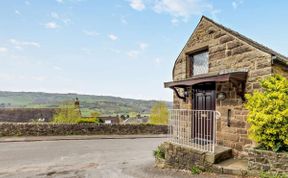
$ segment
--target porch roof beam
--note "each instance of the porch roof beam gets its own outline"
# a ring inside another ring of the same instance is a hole
[[[192,86],[196,84],[208,82],[218,82],[235,81],[242,83],[246,81],[247,73],[248,72],[231,72],[233,73],[217,74],[208,74],[196,76],[183,80],[167,82],[164,83],[164,87],[167,88],[173,88],[177,87],[180,88],[184,88]]]

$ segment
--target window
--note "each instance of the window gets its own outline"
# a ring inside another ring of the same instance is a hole
[[[191,72],[192,70],[192,75],[196,75],[208,73],[208,51],[204,51],[199,53],[193,54],[190,56],[192,69]]]

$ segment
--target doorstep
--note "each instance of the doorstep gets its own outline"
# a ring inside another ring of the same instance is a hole
[[[216,164],[213,164],[212,168],[213,170],[213,172],[224,174],[229,174],[245,176],[248,175],[248,160],[238,159],[231,158],[231,159],[226,160]]]

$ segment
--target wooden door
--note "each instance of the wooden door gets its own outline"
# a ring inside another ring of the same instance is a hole
[[[192,107],[194,114],[193,113],[192,124],[192,139],[196,139],[202,141],[200,142],[209,140],[208,141],[213,139],[213,128],[215,113],[215,101],[215,83],[202,83],[204,84],[199,84],[192,87],[193,92],[192,103]]]

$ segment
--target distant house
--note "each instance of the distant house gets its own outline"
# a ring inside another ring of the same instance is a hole
[[[246,120],[248,112],[244,107],[245,99],[244,95],[260,88],[259,81],[264,78],[273,74],[281,74],[288,78],[288,58],[240,34],[217,23],[208,18],[203,16],[191,36],[188,40],[175,62],[172,73],[173,81],[164,83],[165,87],[174,90],[173,109],[170,113],[170,129],[171,142],[192,147],[210,152],[214,152],[214,148],[216,144],[232,148],[234,155],[245,154],[244,146],[253,142],[248,138],[247,131],[249,127]]]
[[[134,117],[128,118],[121,123],[123,124],[139,124],[148,123],[149,117],[148,116],[144,116],[142,117]]]
[[[102,121],[103,121],[104,124],[120,124],[120,118],[117,116],[99,116],[101,117],[97,117]]]

